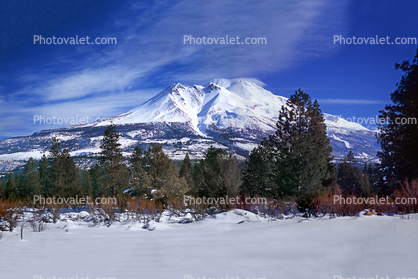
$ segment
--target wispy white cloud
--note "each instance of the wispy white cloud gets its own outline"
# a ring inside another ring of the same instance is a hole
[[[386,104],[387,102],[388,101],[380,100],[373,100],[355,99],[320,99],[317,101],[321,104],[333,104],[352,105],[367,105],[382,104]]]
[[[61,119],[76,118],[88,118],[88,122],[92,122],[98,118],[105,118],[123,113],[135,106],[141,104],[159,92],[161,89],[150,89],[148,90],[140,90],[130,91],[122,94],[120,92],[103,96],[95,96],[77,100],[54,102],[50,102],[42,104],[29,106],[31,100],[21,101],[16,100],[4,101],[0,116],[2,120],[0,123],[0,138],[17,136],[28,135],[43,129],[53,129],[68,126],[68,124],[44,124],[34,120],[42,117],[45,119],[50,118]]]
[[[113,35],[118,38],[118,45],[110,47],[105,53],[88,55],[86,46],[79,47],[81,53],[85,53],[85,58],[74,61],[77,67],[77,71],[69,71],[59,76],[53,75],[36,89],[37,93],[45,94],[48,100],[61,100],[82,97],[99,92],[105,92],[135,88],[151,77],[156,78],[161,82],[205,82],[217,77],[233,78],[243,76],[255,76],[261,73],[292,67],[307,59],[312,60],[332,53],[336,48],[328,38],[336,30],[344,30],[344,8],[348,5],[342,2],[301,0],[303,1],[251,2],[238,3],[227,1],[213,1],[193,2],[187,1],[161,3],[152,8],[158,12],[143,7],[134,1],[132,5],[133,13],[138,13],[134,21],[126,19],[125,11],[115,15],[114,22],[123,32]],[[193,45],[183,44],[183,35],[191,35],[195,37],[234,37],[239,36],[242,40],[247,37],[263,37],[267,39],[267,45]],[[157,71],[159,76],[153,76]]]

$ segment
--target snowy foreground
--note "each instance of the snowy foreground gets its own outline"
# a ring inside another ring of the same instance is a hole
[[[398,216],[369,216],[307,219],[301,218],[273,221],[261,220],[254,214],[240,210],[235,210],[193,223],[179,224],[176,220],[164,218],[160,223],[151,222],[149,229],[142,229],[143,224],[130,222],[114,223],[108,227],[104,225],[92,227],[87,222],[64,219],[55,224],[47,224],[48,228],[43,232],[33,232],[29,225],[24,232],[24,240],[20,240],[20,226],[13,232],[5,232],[0,242],[0,278],[9,279],[72,278],[76,279],[107,278],[125,279],[132,278],[194,279],[222,278],[227,279],[264,278],[268,279],[287,278],[340,278],[392,278],[418,278],[418,215]]]

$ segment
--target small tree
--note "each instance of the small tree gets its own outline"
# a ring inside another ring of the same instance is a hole
[[[191,161],[189,155],[189,153],[187,152],[183,161],[182,166],[181,166],[179,175],[185,179],[188,185],[191,189],[194,188],[193,173],[193,171]]]
[[[14,201],[18,200],[19,199],[18,186],[18,182],[16,181],[14,173],[9,174],[9,178],[6,184],[6,195],[5,193],[6,199],[8,199]]]
[[[204,158],[195,169],[195,186],[197,187],[196,191],[199,196],[212,197],[224,197],[227,195],[232,196],[238,194],[242,183],[242,177],[243,175],[236,158],[229,154],[224,150],[215,148],[211,145],[206,153]]]
[[[358,196],[362,195],[366,196],[370,195],[370,183],[366,183],[364,175],[360,169],[355,165],[356,160],[352,151],[350,150],[348,154],[340,161],[337,167],[337,182],[342,190],[343,194],[348,195],[352,194]],[[368,175],[367,178],[368,181]]]
[[[136,146],[133,151],[132,155],[130,159],[131,164],[130,171],[130,179],[129,183],[130,187],[130,195],[141,197],[141,196],[150,197],[152,196],[151,193],[152,188],[151,183],[151,178],[147,172],[148,167],[147,166],[145,155],[139,146]]]
[[[107,127],[105,133],[100,146],[101,150],[99,159],[100,165],[103,171],[103,181],[104,185],[101,185],[104,187],[103,192],[107,195],[118,196],[120,197],[125,189],[127,189],[128,183],[128,174],[126,165],[123,162],[123,158],[121,146],[118,139],[122,136],[116,132],[116,125],[112,124]]]
[[[384,123],[378,123],[380,132],[377,136],[378,142],[381,146],[382,151],[377,154],[382,163],[380,168],[381,176],[381,191],[385,194],[391,194],[396,187],[405,180],[411,180],[418,177],[418,146],[416,142],[418,135],[418,51],[411,65],[408,61],[403,61],[402,64],[395,63],[395,69],[400,69],[404,71],[401,81],[397,84],[397,88],[391,95],[392,104],[386,105],[385,109],[380,111],[380,118],[386,119]]]
[[[178,169],[171,159],[163,152],[162,145],[152,144],[144,153],[139,147],[135,148],[131,158],[131,182],[134,194],[145,194],[149,199],[166,204],[168,199],[181,197],[189,191],[189,187],[186,181],[183,177],[179,177]]]
[[[288,99],[286,105],[282,107],[278,117],[277,128],[274,134],[265,139],[260,147],[253,151],[247,163],[246,184],[247,191],[253,194],[265,194],[274,198],[281,198],[298,197],[299,205],[304,208],[312,206],[313,197],[320,191],[334,182],[334,167],[331,162],[333,158],[331,154],[332,150],[327,137],[325,121],[317,101],[312,102],[308,94],[300,89]],[[266,168],[263,176],[263,168]]]
[[[25,164],[21,179],[21,185],[20,194],[21,198],[26,199],[33,199],[34,194],[35,195],[41,195],[43,191],[42,185],[41,185],[39,172],[38,167],[38,165],[32,157],[31,156],[26,164]]]

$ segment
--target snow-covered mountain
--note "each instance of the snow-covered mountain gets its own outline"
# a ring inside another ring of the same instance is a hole
[[[264,89],[261,82],[251,79],[218,79],[211,82],[206,86],[174,84],[167,87],[163,91],[139,106],[125,113],[103,120],[87,124],[52,130],[44,130],[31,136],[6,139],[0,142],[0,160],[25,159],[31,156],[36,158],[48,150],[52,136],[57,136],[61,140],[63,148],[68,148],[73,155],[92,154],[99,151],[100,140],[107,125],[113,123],[118,126],[118,130],[123,136],[121,140],[124,151],[128,153],[138,144],[144,147],[151,143],[161,143],[170,156],[176,159],[181,159],[187,151],[195,158],[200,158],[209,145],[227,149],[243,158],[266,137],[275,130],[277,117],[282,106],[286,104],[286,98],[276,95]],[[368,160],[373,159],[379,149],[374,133],[360,125],[329,114],[324,114],[326,120],[328,135],[334,150],[334,157],[339,158],[347,154],[348,150],[352,150],[359,159]]]

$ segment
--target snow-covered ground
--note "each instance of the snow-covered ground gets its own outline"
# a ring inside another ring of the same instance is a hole
[[[164,217],[160,223],[152,222],[150,227],[154,230],[141,229],[143,224],[127,221],[114,223],[108,227],[104,225],[91,227],[88,222],[65,219],[55,224],[48,224],[48,229],[43,232],[33,232],[29,225],[24,232],[24,240],[20,239],[20,227],[13,232],[5,232],[0,242],[0,278],[4,279],[69,278],[115,278],[119,279],[138,278],[188,279],[219,278],[264,278],[268,279],[287,278],[316,278],[320,279],[349,278],[418,278],[418,215],[408,215],[406,219],[399,216],[370,216],[304,219],[299,217],[286,220],[271,221],[265,220],[251,213],[240,210],[236,210],[216,215],[194,223],[182,224],[171,222]]]

